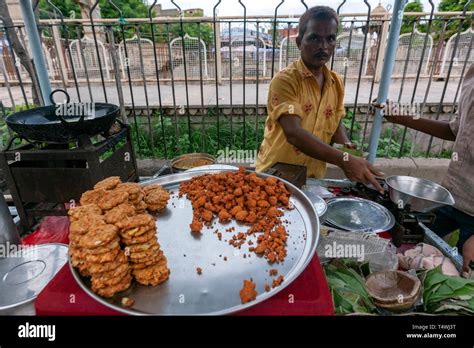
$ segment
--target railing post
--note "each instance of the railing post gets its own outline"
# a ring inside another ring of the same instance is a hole
[[[389,30],[389,19],[390,14],[388,12],[384,14],[383,19],[383,23],[381,33],[379,38],[380,42],[379,44],[382,50],[386,47],[388,30]],[[375,81],[376,83],[380,82],[381,74],[382,73],[383,59],[378,61],[378,63],[376,67],[375,76]]]
[[[117,95],[119,103],[120,109],[121,119],[125,124],[129,124],[128,118],[125,111],[125,105],[122,87],[122,83],[120,71],[120,67],[118,63],[118,59],[117,52],[115,45],[115,41],[112,27],[107,26],[105,30],[109,40],[109,48],[114,72],[117,91]]]
[[[382,76],[378,92],[377,103],[381,104],[386,103],[392,74],[395,61],[396,50],[398,46],[398,42],[403,16],[403,9],[406,2],[405,0],[396,0],[393,9],[393,13],[388,41],[385,53],[385,58],[383,63]],[[369,153],[368,158],[369,162],[374,163],[378,146],[380,135],[382,128],[383,114],[383,110],[376,108],[369,144]]]
[[[59,68],[61,69],[64,80],[65,85],[67,86],[69,85],[68,76],[68,72],[63,54],[62,46],[60,38],[58,26],[54,25],[52,25],[52,32],[53,36],[54,44],[58,49]]]
[[[44,55],[42,49],[41,42],[35,20],[32,4],[30,0],[21,0],[20,4],[22,15],[24,19],[25,27],[27,33],[32,54],[32,57],[36,71],[43,101],[43,105],[47,106],[52,104],[50,100],[50,95],[52,91]]]
[[[217,62],[216,69],[216,79],[219,86],[222,82],[222,61],[221,48],[220,27],[220,21],[217,21],[214,23],[215,27],[216,38],[215,42],[216,46],[215,48],[216,52],[216,64]]]

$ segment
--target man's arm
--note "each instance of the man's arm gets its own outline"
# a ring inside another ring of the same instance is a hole
[[[331,140],[331,144],[333,143],[340,144],[344,144],[347,148],[356,149],[357,145],[351,142],[351,141],[347,135],[347,131],[341,119],[341,121],[338,127]]]
[[[350,155],[346,155],[342,152],[326,144],[310,132],[301,127],[301,119],[297,115],[283,114],[278,120],[284,131],[287,141],[308,156],[319,160],[339,166],[344,172],[347,177],[352,181],[358,181],[366,184],[370,183],[375,186],[378,190],[383,191],[375,177],[384,175],[375,169],[369,162],[364,159]]]
[[[449,122],[422,118],[417,119],[411,116],[384,116],[387,120],[387,121],[408,127],[439,138],[446,140],[454,141],[457,137],[453,133],[449,124]]]

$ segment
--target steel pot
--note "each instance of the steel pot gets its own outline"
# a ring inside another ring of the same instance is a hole
[[[453,197],[447,189],[440,185],[428,180],[424,179],[407,176],[390,176],[385,179],[388,187],[390,199],[402,209],[409,205],[410,209],[413,211],[425,213],[442,206],[447,205],[453,206],[455,202]]]

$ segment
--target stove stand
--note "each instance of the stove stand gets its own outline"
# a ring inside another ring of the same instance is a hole
[[[117,133],[93,142],[90,136],[80,136],[77,143],[59,144],[29,143],[16,148],[10,149],[14,139],[10,141],[9,145],[5,150],[0,152],[0,166],[4,173],[7,184],[20,218],[20,225],[23,233],[32,228],[40,217],[51,215],[67,215],[66,205],[72,203],[78,204],[80,197],[83,192],[92,188],[96,182],[110,176],[118,176],[124,181],[138,181],[138,174],[136,160],[132,144],[130,127],[122,124]]]
[[[364,198],[380,204],[389,210],[394,215],[396,222],[393,228],[389,231],[392,237],[393,244],[398,247],[402,244],[410,243],[411,244],[416,244],[423,241],[425,237],[425,230],[420,226],[420,222],[428,225],[434,222],[436,217],[434,213],[422,213],[411,211],[409,204],[403,208],[399,208],[389,197],[388,188],[384,182],[380,180],[380,183],[384,189],[384,193],[382,194],[375,190],[367,187],[362,184],[358,183],[355,187],[351,189],[351,193],[361,198]]]

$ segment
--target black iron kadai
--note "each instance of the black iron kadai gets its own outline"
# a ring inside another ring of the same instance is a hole
[[[66,91],[61,89],[57,89],[51,93],[50,98],[53,105],[35,108],[12,114],[5,119],[8,126],[12,131],[16,132],[19,137],[32,142],[59,143],[67,143],[75,141],[81,135],[86,135],[93,136],[108,131],[116,119],[119,113],[119,107],[113,104],[103,103],[70,103],[70,98]],[[63,92],[66,96],[66,104],[56,104],[53,99],[53,95],[58,92]]]

